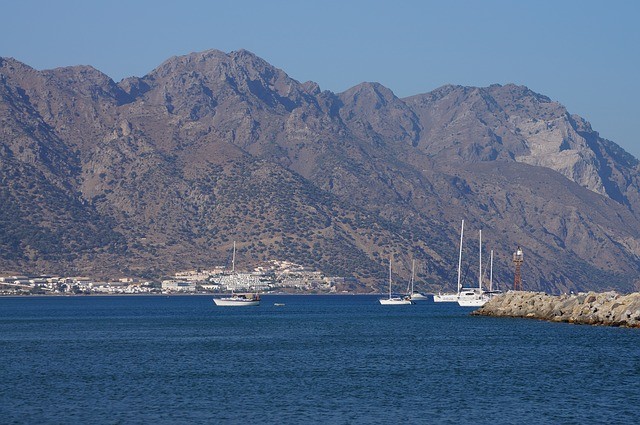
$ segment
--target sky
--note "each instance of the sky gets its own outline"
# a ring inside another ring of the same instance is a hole
[[[92,65],[117,82],[129,76],[143,76],[172,56],[211,49],[230,51],[247,49],[299,81],[315,81],[325,90],[340,92],[365,81],[382,83],[400,97],[429,92],[445,84],[485,87],[494,83],[524,85],[566,106],[569,112],[584,117],[602,137],[613,141],[640,159],[640,142],[637,119],[640,115],[640,1],[630,0],[475,0],[404,0],[229,0],[225,1],[167,0],[0,0],[0,57],[12,57],[38,70],[74,65]]]

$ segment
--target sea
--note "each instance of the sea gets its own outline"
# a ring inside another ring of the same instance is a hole
[[[140,296],[0,297],[0,424],[251,424],[635,424],[640,422],[640,329],[594,327],[532,320],[470,316],[471,309],[447,303],[422,302],[408,306],[381,306],[375,296],[341,295],[329,296],[265,295],[258,307],[216,307],[210,295],[185,296]]]

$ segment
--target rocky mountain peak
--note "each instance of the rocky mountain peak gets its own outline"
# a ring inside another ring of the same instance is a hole
[[[166,108],[169,113],[196,117],[211,116],[217,106],[230,101],[238,105],[244,104],[250,108],[254,105],[265,104],[269,107],[279,107],[286,111],[291,111],[309,94],[300,83],[290,78],[287,74],[247,51],[243,50],[227,54],[216,50],[210,50],[171,58],[143,78],[140,83],[133,80],[126,81],[130,93],[144,94],[149,102]]]
[[[79,65],[80,66],[62,67],[41,72],[45,79],[57,80],[57,85],[62,89],[63,86],[73,90],[78,97],[87,97],[99,102],[112,101],[116,103],[120,103],[126,101],[127,95],[110,77],[91,66]]]
[[[0,57],[0,79],[8,84],[29,86],[36,83],[41,77],[40,72],[29,66],[13,58],[6,58]]]
[[[18,72],[35,72],[35,70],[27,65],[11,57],[0,57],[0,72],[4,75],[11,73]]]
[[[364,106],[375,109],[380,109],[390,103],[394,103],[399,100],[391,90],[381,84],[373,82],[364,82],[349,89],[344,92],[339,94],[344,103],[354,104],[356,106],[361,108]]]
[[[313,96],[316,96],[320,94],[321,90],[319,84],[316,83],[312,81],[308,81],[302,84],[302,86],[303,90],[307,93]]]
[[[413,145],[417,143],[421,128],[418,118],[410,108],[389,89],[378,83],[364,82],[338,95],[343,105],[340,111],[340,115],[345,122],[349,124],[353,131],[365,137],[374,137],[375,140],[382,141],[404,142]]]

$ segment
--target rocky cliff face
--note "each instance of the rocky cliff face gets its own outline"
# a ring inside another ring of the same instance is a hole
[[[225,53],[214,50],[171,58],[143,78],[132,77],[117,84],[92,67],[72,67],[39,72],[12,59],[0,59],[1,185],[4,212],[0,225],[3,237],[1,269],[49,271],[70,267],[84,272],[160,275],[179,269],[224,263],[233,240],[239,241],[239,263],[250,265],[269,258],[286,258],[332,273],[357,276],[363,286],[377,287],[384,275],[386,258],[393,257],[400,278],[408,278],[412,256],[421,266],[419,277],[431,290],[454,285],[459,221],[465,218],[469,224],[465,246],[468,282],[475,281],[476,229],[483,228],[487,248],[496,250],[496,277],[505,285],[513,279],[509,255],[518,244],[525,248],[525,284],[531,288],[558,291],[598,288],[636,289],[640,267],[640,204],[637,160],[593,131],[587,123],[548,98],[515,85],[481,88],[446,86],[429,93],[401,99],[380,84],[364,83],[339,94],[321,90],[315,82],[299,83],[248,51]]]
[[[428,94],[411,97],[405,100],[418,114],[422,123],[429,123],[431,128],[423,134],[421,144],[430,155],[449,161],[457,159],[467,162],[494,160],[515,161],[554,170],[582,186],[623,203],[638,204],[637,186],[638,161],[611,142],[600,138],[587,122],[578,116],[569,114],[563,106],[524,87],[512,85],[503,86],[494,85],[486,88],[447,86]]]

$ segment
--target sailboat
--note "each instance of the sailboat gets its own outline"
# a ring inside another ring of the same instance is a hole
[[[461,227],[460,246],[459,251],[459,255],[457,285],[457,293],[445,293],[433,294],[434,302],[457,302],[462,289],[461,282],[461,270],[462,250],[464,227],[464,220],[462,220]]]
[[[459,305],[465,307],[481,307],[489,300],[490,296],[482,290],[482,284],[482,234],[480,229],[479,232],[479,265],[478,288],[463,288],[460,293],[457,300]]]
[[[415,260],[412,260],[412,273],[411,277],[410,286],[409,296],[411,301],[423,301],[428,299],[429,298],[419,292],[414,291],[414,287],[415,267]]]
[[[258,293],[238,294],[232,293],[231,297],[213,298],[214,303],[218,306],[258,306],[260,303],[260,297]],[[232,267],[232,274],[235,273],[235,262],[236,244],[234,240],[233,244]]]
[[[212,299],[217,306],[258,306],[260,303],[260,296],[256,293],[252,293],[250,294],[233,294],[229,297],[217,298]]]
[[[490,269],[489,286],[489,290],[484,293],[489,297],[489,299],[494,297],[495,296],[503,294],[503,291],[498,289],[496,284],[496,288],[494,291],[493,282],[493,250],[491,250],[490,253]]]
[[[413,304],[409,296],[403,297],[393,297],[391,287],[392,282],[391,277],[391,259],[389,259],[389,295],[388,299],[384,298],[379,299],[380,305],[408,305]]]

